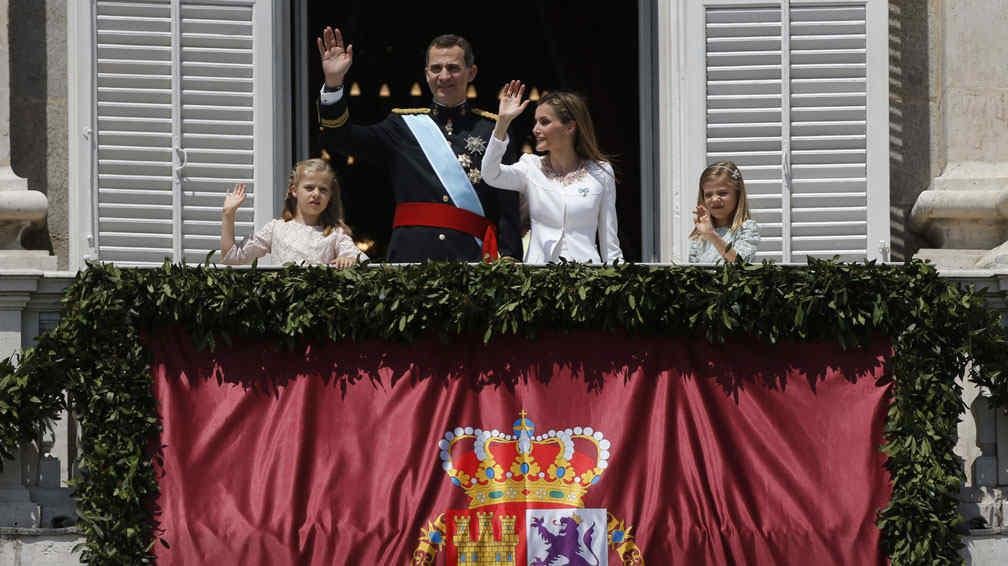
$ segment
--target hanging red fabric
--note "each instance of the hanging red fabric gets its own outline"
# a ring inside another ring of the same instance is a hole
[[[290,352],[264,342],[238,341],[215,352],[198,351],[185,334],[164,329],[149,337],[155,394],[162,423],[158,468],[157,533],[168,543],[153,545],[158,565],[239,564],[254,566],[411,563],[417,553],[436,556],[435,564],[461,564],[460,554],[487,551],[476,535],[490,512],[494,548],[520,565],[546,561],[545,538],[558,544],[564,512],[584,547],[616,564],[638,551],[648,564],[885,565],[875,514],[888,503],[891,491],[881,449],[891,385],[883,378],[891,347],[885,340],[848,351],[833,343],[771,344],[741,341],[717,344],[671,337],[631,337],[599,332],[542,333],[535,342],[503,336],[487,347],[479,337],[451,341],[315,343]],[[531,446],[530,458],[518,458],[523,432]],[[466,516],[471,537],[458,535]]]

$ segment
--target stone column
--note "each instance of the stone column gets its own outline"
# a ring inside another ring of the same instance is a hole
[[[45,221],[48,203],[45,195],[37,191],[28,190],[26,180],[17,176],[10,166],[10,78],[9,1],[0,0],[0,267],[11,268],[56,269],[56,259],[46,251],[34,250],[24,250],[21,244],[22,233],[28,227]]]
[[[34,485],[33,459],[27,446],[14,456],[14,460],[3,461],[3,469],[0,473],[0,527],[38,527],[41,519],[41,507],[36,503],[32,502],[28,488]],[[29,302],[31,295],[37,288],[39,276],[13,272],[4,273],[0,270],[0,357],[4,358],[22,349],[22,312]]]
[[[943,266],[965,268],[993,266],[999,263],[1008,263],[1008,204],[1008,33],[1008,0],[939,0],[933,2],[930,46],[934,51],[930,73],[935,86],[932,90],[931,110],[934,116],[932,138],[935,161],[942,171],[919,196],[910,214],[911,228],[925,237],[936,249],[922,249],[918,256],[932,259]]]
[[[41,527],[66,527],[76,523],[76,512],[68,482],[73,477],[77,452],[77,422],[70,413],[63,412],[53,425],[50,433],[44,434],[38,443],[38,449],[25,456],[23,450],[22,457],[36,463],[37,478],[29,475],[29,479],[36,479],[35,485],[29,487],[30,500],[41,507],[40,516]],[[40,277],[36,289],[22,312],[22,349],[35,344],[36,336],[52,327],[59,318],[52,315],[60,312],[61,301],[66,287],[71,281],[68,273],[66,277]],[[30,474],[30,466],[21,466]]]

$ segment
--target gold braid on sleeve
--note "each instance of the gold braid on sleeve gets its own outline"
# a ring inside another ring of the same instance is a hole
[[[349,111],[348,107],[337,119],[323,119],[320,112],[317,107],[319,119],[319,123],[322,128],[338,128],[344,126],[347,122],[349,118]]]

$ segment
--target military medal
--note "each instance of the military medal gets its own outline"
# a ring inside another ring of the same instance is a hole
[[[452,135],[453,131],[453,123],[450,119],[446,121],[444,128],[447,134],[448,135]]]
[[[470,156],[466,153],[462,153],[457,156],[458,161],[461,167],[468,170],[472,165]]]
[[[480,154],[485,152],[486,146],[486,141],[481,138],[473,136],[469,136],[466,140],[466,151],[469,153]]]

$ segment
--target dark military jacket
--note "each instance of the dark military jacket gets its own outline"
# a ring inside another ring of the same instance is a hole
[[[497,226],[499,255],[520,259],[522,255],[518,193],[495,189],[482,181],[479,174],[482,158],[496,122],[496,115],[464,105],[450,110],[436,105],[429,108],[397,109],[379,123],[367,126],[350,124],[348,106],[345,95],[336,104],[319,106],[322,147],[331,153],[354,156],[387,168],[395,203],[431,203],[452,204],[450,198],[401,114],[428,113],[440,127],[469,177],[480,199],[487,218]],[[394,228],[388,248],[388,262],[417,262],[427,260],[479,261],[483,254],[472,235],[450,229],[418,226]],[[505,158],[505,162],[514,162],[513,153]]]

